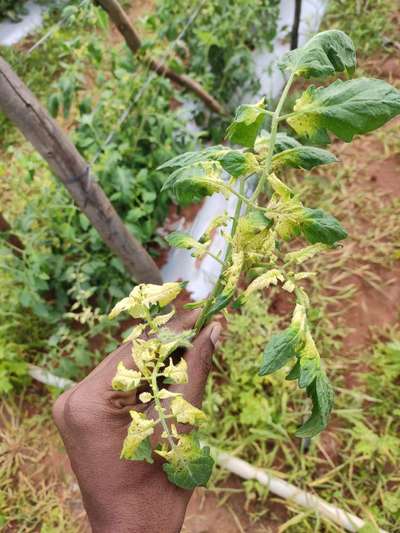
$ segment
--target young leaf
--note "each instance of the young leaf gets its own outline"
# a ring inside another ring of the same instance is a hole
[[[203,448],[198,448],[198,450],[190,456],[170,463],[166,463],[163,465],[163,469],[166,473],[169,481],[184,489],[191,490],[198,486],[206,486],[211,475],[214,464],[214,461],[210,454],[210,450],[207,446]]]
[[[321,370],[320,370],[312,383],[308,386],[307,391],[308,396],[312,399],[313,405],[312,412],[310,418],[296,431],[295,435],[299,437],[310,437],[314,436],[323,430],[327,426],[330,414],[332,410],[334,397],[332,388],[325,373]]]
[[[173,168],[180,168],[204,161],[212,159],[217,156],[227,151],[227,148],[221,145],[209,147],[201,151],[191,152],[187,152],[179,155],[167,161],[158,167],[158,170],[168,169]]]
[[[204,251],[204,245],[200,243],[191,236],[183,232],[175,231],[166,236],[165,239],[170,246],[177,248],[188,249],[192,249],[200,251]]]
[[[337,242],[346,238],[348,234],[340,224],[337,219],[320,209],[304,208],[304,217],[301,223],[301,230],[306,240],[312,244],[321,243],[331,246]]]
[[[285,54],[279,64],[279,67],[283,70],[287,70],[295,74],[306,78],[315,77],[323,78],[331,75],[337,72],[344,72],[351,74],[354,72],[356,64],[356,57],[354,45],[351,39],[343,32],[339,30],[329,30],[316,35],[308,41],[304,47],[293,50]]]
[[[272,336],[264,351],[262,365],[259,371],[259,375],[262,376],[272,373],[281,368],[293,357],[298,354],[300,341],[299,331],[292,327],[290,327],[285,330]]]
[[[302,146],[283,151],[273,157],[273,169],[284,167],[299,168],[309,170],[319,165],[328,164],[333,163],[337,161],[336,157],[328,151],[320,148],[308,146]]]
[[[242,146],[252,148],[253,146],[266,114],[264,100],[262,100],[258,103],[253,105],[246,104],[238,107],[234,120],[227,129],[226,136],[232,143],[236,143]]]
[[[221,167],[218,163],[206,161],[177,169],[172,173],[164,184],[162,190],[172,189],[179,201],[186,203],[199,201],[203,197],[218,192],[223,192],[226,186],[220,176]]]
[[[400,92],[396,89],[382,80],[361,78],[353,80],[345,81],[338,80],[327,87],[320,87],[310,86],[302,96],[296,102],[293,115],[287,119],[288,124],[301,136],[307,137],[317,144],[325,144],[330,141],[327,131],[331,131],[343,141],[350,142],[354,135],[365,133],[375,130],[400,113]]]

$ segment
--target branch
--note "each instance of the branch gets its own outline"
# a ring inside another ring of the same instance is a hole
[[[130,234],[100,186],[90,175],[90,167],[66,135],[5,61],[0,56],[0,109],[38,151],[47,162],[53,173],[57,176],[67,189],[78,206],[91,222],[110,249],[120,258],[128,272],[139,282],[161,283],[160,273],[153,260],[139,242]]]
[[[158,74],[167,78],[194,93],[201,99],[210,110],[218,114],[225,114],[224,109],[200,84],[188,76],[179,74],[170,69],[169,67],[154,59],[150,59],[149,67]],[[141,41],[138,34],[132,25],[127,15],[117,0],[96,0],[96,3],[100,5],[107,13],[124,38],[131,51],[135,54],[141,49]]]
[[[293,50],[297,48],[298,46],[298,41],[299,27],[301,18],[302,0],[295,0],[295,8],[293,24],[291,32],[291,48],[289,49]]]
[[[0,232],[6,232],[10,234],[6,238],[7,242],[12,246],[13,252],[17,257],[22,257],[22,253],[24,246],[19,237],[11,233],[11,227],[8,222],[4,217],[0,211]]]

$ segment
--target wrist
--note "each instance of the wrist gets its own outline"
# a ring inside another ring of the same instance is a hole
[[[179,502],[168,496],[168,492],[160,498],[160,495],[136,493],[134,498],[120,498],[116,502],[113,498],[103,505],[98,502],[90,502],[83,498],[88,517],[93,533],[161,533],[180,533],[190,495],[180,498]]]

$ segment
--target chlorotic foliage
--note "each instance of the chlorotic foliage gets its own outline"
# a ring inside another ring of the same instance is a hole
[[[174,311],[159,315],[160,309],[172,302],[181,290],[181,283],[167,283],[161,286],[138,285],[131,294],[116,305],[110,316],[126,311],[133,317],[144,320],[131,332],[132,356],[138,370],[128,370],[120,364],[112,385],[116,390],[133,390],[147,383],[151,392],[143,392],[140,397],[142,402],[154,401],[159,420],[147,419],[144,414],[132,412],[132,422],[122,449],[124,459],[153,461],[150,438],[157,424],[162,424],[162,443],[154,450],[167,460],[163,468],[171,482],[188,489],[207,483],[213,464],[208,448],[201,447],[195,433],[179,434],[176,422],[196,426],[205,418],[202,411],[192,406],[180,395],[159,386],[160,377],[166,384],[187,382],[186,360],[173,361],[170,356],[179,347],[185,347],[211,317],[231,304],[234,308],[242,305],[253,293],[274,285],[293,294],[296,302],[289,326],[269,339],[262,356],[259,375],[268,375],[291,364],[286,379],[296,381],[312,401],[312,414],[296,432],[298,437],[312,437],[326,428],[333,405],[333,392],[321,362],[308,319],[310,302],[302,282],[315,274],[306,270],[304,263],[313,256],[336,248],[348,236],[340,221],[321,209],[304,205],[299,197],[280,179],[285,168],[311,169],[317,165],[335,163],[336,157],[325,149],[301,143],[329,144],[331,133],[349,143],[354,135],[370,132],[400,113],[400,92],[381,80],[369,79],[349,79],[356,66],[355,50],[351,39],[341,31],[333,30],[317,34],[303,48],[287,53],[279,65],[288,75],[288,80],[274,113],[268,110],[263,100],[253,105],[241,105],[227,131],[227,138],[241,149],[217,146],[179,156],[162,165],[172,171],[164,186],[183,201],[196,200],[216,192],[238,197],[234,217],[223,214],[217,217],[198,241],[179,231],[167,237],[171,245],[192,250],[195,258],[208,254],[221,264],[221,274],[209,298],[192,306],[202,308],[194,330],[177,334],[167,328]],[[342,72],[348,79],[322,87],[309,86],[288,115],[280,114],[293,81],[299,78],[326,78]],[[221,230],[227,244],[225,254],[210,253],[211,232]],[[291,127],[297,138],[277,130],[284,120]],[[269,133],[261,130],[267,116],[272,117]],[[248,179],[257,176],[257,184],[251,195]],[[244,290],[239,288],[239,280],[251,279]],[[262,201],[268,193],[269,201]]]

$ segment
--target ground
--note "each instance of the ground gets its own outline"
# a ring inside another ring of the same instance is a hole
[[[330,501],[335,501],[375,524],[377,515],[386,521],[383,499],[393,498],[393,517],[400,509],[395,486],[399,480],[390,458],[395,441],[390,426],[399,414],[394,403],[382,404],[385,394],[384,374],[380,375],[381,382],[370,384],[368,374],[376,369],[387,342],[396,336],[400,310],[400,245],[399,236],[400,194],[400,120],[395,120],[380,130],[349,145],[335,141],[333,148],[341,161],[337,167],[319,171],[314,178],[290,179],[311,200],[318,198],[318,205],[326,205],[343,223],[351,235],[342,248],[317,263],[316,267],[323,272],[319,286],[315,288],[321,312],[318,323],[323,331],[318,332],[331,357],[327,362],[327,372],[333,376],[337,397],[337,410],[327,431],[320,436],[309,455],[303,458],[295,454],[291,466],[280,472],[292,481]],[[42,386],[33,384],[17,404],[11,400],[4,401],[0,407],[1,455],[4,466],[1,471],[0,522],[6,532],[59,531],[77,533],[88,528],[77,485],[50,416],[52,397]],[[220,472],[211,490],[197,489],[190,503],[184,526],[185,533],[275,532],[340,531],[293,506],[285,504],[271,494],[261,499],[262,505],[255,501],[256,488],[242,485],[238,478],[221,476]],[[361,59],[361,72],[400,85],[399,52],[396,41],[392,46]],[[291,303],[272,294],[265,294],[269,312],[281,317]],[[376,460],[382,470],[370,471],[364,466],[365,474],[373,480],[372,488],[358,466],[371,453],[371,464]],[[282,444],[275,458],[262,466],[278,469],[284,458],[285,448]],[[366,447],[369,441],[372,448],[375,433],[380,435],[380,445],[388,444],[388,450],[369,451]],[[351,415],[356,419],[351,437],[345,422]],[[400,531],[395,519],[389,525],[391,533]],[[369,429],[372,435],[365,430],[362,439],[356,436],[361,426]],[[287,439],[289,443],[299,446],[298,441]],[[5,526],[5,516],[13,517]],[[222,361],[221,353],[216,360]]]

